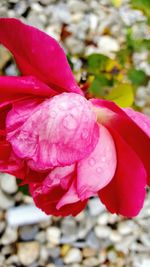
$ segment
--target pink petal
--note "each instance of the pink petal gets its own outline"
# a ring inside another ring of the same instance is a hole
[[[30,167],[34,165],[34,169],[45,170],[45,169],[57,166],[64,166],[72,164],[82,159],[90,154],[95,147],[99,136],[99,130],[94,113],[91,108],[91,104],[83,97],[77,94],[71,93],[64,93],[58,96],[55,96],[49,100],[44,101],[30,116],[20,128],[13,132],[9,132],[7,136],[8,140],[12,145],[15,152],[20,158],[25,158],[29,160]],[[9,121],[7,121],[7,128],[10,129]],[[13,121],[13,114],[12,114],[11,120]]]
[[[12,107],[10,111],[9,111],[7,115],[6,122],[7,132],[11,132],[17,130],[18,130],[19,127],[22,126],[31,115],[38,107],[41,102],[43,102],[42,99],[38,98],[24,98],[26,99],[21,99],[12,103]]]
[[[55,40],[51,37],[37,29],[33,27],[26,25],[20,21],[16,19],[8,18],[0,18],[0,43],[7,47],[11,52],[14,56],[21,71],[23,75],[32,75],[36,77],[50,86],[50,87],[59,91],[65,91],[74,92],[82,94],[81,90],[77,85],[75,81],[63,50]]]
[[[100,135],[99,140],[95,148],[89,156],[80,161],[78,165],[77,174],[77,188],[78,194],[81,200],[88,198],[96,194],[98,191],[109,183],[113,177],[116,169],[117,162],[115,145],[113,139],[111,135],[107,129],[101,125],[100,126]]]
[[[124,110],[127,115],[143,130],[148,136],[149,138],[150,136],[150,117],[146,116],[146,115],[139,112],[132,110],[134,109],[129,108],[125,108]]]
[[[113,135],[116,145],[118,162],[117,164],[117,168],[115,176],[112,180],[106,187],[99,191],[99,196],[102,201],[110,212],[120,214],[129,217],[133,217],[137,215],[143,206],[144,201],[146,192],[146,173],[144,167],[142,163],[136,154],[132,149],[121,137],[117,132],[118,131],[113,130]]]
[[[124,110],[118,107],[115,103],[108,101],[97,99],[93,100],[91,100],[91,101],[96,109],[97,110],[98,118],[99,122],[100,122],[108,128],[110,132],[114,129],[116,130],[125,141],[135,152],[143,163],[148,175],[148,182],[150,185],[150,168],[149,159],[150,143],[150,139],[147,134],[144,133],[145,129],[143,130],[138,126],[139,124],[129,117]],[[146,133],[149,132],[147,128]],[[147,122],[147,126],[148,128],[148,124]]]
[[[0,76],[0,99],[1,101],[7,98],[10,98],[10,100],[17,96],[29,95],[42,96],[49,96],[49,97],[57,94],[56,92],[45,84],[40,81],[39,81],[34,77],[31,76],[17,77]]]
[[[67,190],[70,185],[72,177],[72,174],[75,170],[75,164],[71,165],[62,167],[56,167],[50,172],[48,176],[50,180],[57,180],[60,184],[62,188]]]

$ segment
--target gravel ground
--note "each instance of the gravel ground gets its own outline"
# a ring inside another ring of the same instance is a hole
[[[0,267],[10,266],[51,267],[142,267],[150,267],[150,233],[149,229],[150,221],[150,206],[149,204],[150,194],[148,193],[144,208],[138,217],[132,220],[109,214],[97,198],[91,199],[86,210],[81,213],[75,218],[70,217],[64,218],[49,217],[35,211],[35,218],[31,218],[31,211],[34,209],[32,199],[18,190],[15,177],[5,174],[0,174]],[[37,1],[31,0],[0,0],[0,17],[14,17],[21,18],[26,22],[42,29],[60,41],[67,52],[73,55],[87,55],[94,52],[102,53],[114,57],[114,53],[119,50],[125,41],[125,27],[129,26],[134,29],[135,34],[140,35],[148,39],[150,36],[150,30],[145,22],[145,18],[142,12],[137,10],[132,10],[127,0],[124,0],[120,8],[116,8],[107,0],[87,0],[83,1],[75,0],[62,0],[58,1],[54,0],[41,0]],[[10,55],[4,48],[0,47],[0,75],[4,72],[8,75],[16,75],[17,71]],[[142,109],[144,113],[150,115],[150,84],[146,87],[138,87],[136,98],[136,102]],[[146,50],[141,53],[134,53],[133,58],[135,65],[150,75],[150,66],[148,62],[149,53]],[[75,65],[79,70],[81,62],[76,60]],[[110,31],[110,35],[105,34],[106,29]]]

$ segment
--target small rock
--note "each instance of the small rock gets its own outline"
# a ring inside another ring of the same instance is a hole
[[[100,214],[101,212],[105,210],[105,209],[104,205],[100,202],[99,198],[92,198],[94,199],[90,199],[90,201],[88,203],[89,209],[91,216],[96,216]]]
[[[114,230],[112,230],[109,236],[109,238],[112,242],[117,243],[115,242],[120,242],[122,240],[122,236],[121,235],[118,231]]]
[[[100,246],[100,244],[99,239],[98,239],[93,231],[92,231],[87,235],[86,240],[86,242],[87,246],[88,246],[94,249],[98,249]]]
[[[118,230],[121,235],[128,235],[134,231],[135,227],[135,223],[134,222],[130,220],[129,222],[129,220],[127,221],[128,220],[120,222],[118,226]]]
[[[28,225],[29,226],[24,226],[20,227],[19,231],[19,235],[22,240],[25,241],[30,241],[34,239],[38,231],[38,229],[37,225],[32,226]]]
[[[49,256],[55,259],[59,257],[60,253],[60,248],[58,247],[52,247],[54,248],[50,248],[49,252]]]
[[[5,257],[1,254],[0,255],[0,266],[4,266]]]
[[[0,234],[2,234],[5,229],[6,223],[3,221],[1,221],[0,224]]]
[[[64,244],[61,248],[61,256],[63,257],[67,254],[70,249],[70,245]]]
[[[18,187],[16,182],[16,178],[13,176],[9,174],[0,174],[0,184],[3,191],[8,194],[13,194],[17,191]]]
[[[27,266],[33,263],[38,259],[40,251],[40,246],[38,242],[34,241],[34,242],[18,243],[18,253],[19,259],[21,263],[22,264],[26,266]]]
[[[11,256],[7,258],[6,262],[8,265],[6,266],[18,266],[19,264],[19,260],[18,255],[11,255]],[[15,265],[10,265],[13,264]]]
[[[5,72],[7,76],[17,76],[19,72],[17,69],[16,65],[13,64],[15,63],[11,63],[10,65],[6,67]]]
[[[46,246],[42,246],[40,252],[40,262],[44,265],[46,261],[47,263],[49,256],[49,251],[47,247]]]
[[[100,38],[98,42],[98,45],[101,50],[101,52],[106,53],[113,52],[117,52],[119,49],[119,45],[117,41],[113,38],[110,36],[104,36],[100,37]]]
[[[61,234],[60,229],[54,226],[50,227],[49,227],[46,232],[47,240],[49,242],[53,244],[54,245],[56,245],[60,243],[60,238]]]
[[[11,207],[14,206],[14,199],[11,197],[4,194],[1,190],[0,188],[0,209],[5,210],[6,210]]]
[[[91,248],[87,247],[84,248],[82,254],[83,252],[83,257],[87,258],[92,257],[96,255],[97,251]]]
[[[100,263],[98,258],[92,257],[90,258],[86,258],[88,259],[83,260],[83,264],[87,267],[92,267],[90,266],[94,267],[99,265],[99,263]]]
[[[97,220],[97,224],[100,225],[107,225],[109,221],[109,214],[108,213],[104,213],[100,215],[99,216]]]
[[[95,225],[94,231],[96,236],[101,239],[105,239],[109,237],[111,231],[109,227],[105,226],[101,226],[97,225],[96,227]]]
[[[77,248],[71,248],[68,252],[64,258],[64,263],[67,264],[76,263],[80,263],[82,260],[82,255],[81,251]]]
[[[7,227],[0,241],[0,243],[4,245],[8,245],[13,243],[17,241],[18,235],[17,229],[16,228],[8,227]]]
[[[41,231],[37,233],[35,237],[35,241],[36,240],[41,243],[45,243],[46,239],[46,232],[45,231]]]

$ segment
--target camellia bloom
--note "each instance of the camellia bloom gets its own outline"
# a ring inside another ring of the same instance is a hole
[[[65,216],[78,214],[86,205],[88,198],[97,195],[106,206],[110,212],[120,214],[131,217],[137,215],[143,205],[146,192],[146,186],[149,182],[150,167],[149,160],[150,138],[150,120],[144,115],[129,109],[122,109],[112,102],[99,99],[87,100],[75,81],[63,50],[55,40],[51,37],[33,27],[27,26],[17,19],[0,19],[0,42],[13,54],[22,75],[18,77],[0,77],[0,171],[13,174],[29,185],[30,191],[36,205],[48,214]]]

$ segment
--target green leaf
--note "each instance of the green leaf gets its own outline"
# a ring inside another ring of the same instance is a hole
[[[94,73],[98,73],[96,74],[101,73],[99,72],[105,70],[105,65],[106,67],[107,61],[110,59],[106,56],[101,54],[96,54],[96,53],[94,54],[90,54],[92,55],[88,56],[87,61],[88,68],[89,72]]]
[[[132,69],[128,71],[127,76],[128,74],[128,79],[134,84],[132,85],[138,86],[144,84],[144,81],[145,83],[147,77],[144,71],[135,69]]]
[[[117,8],[119,8],[121,5],[122,4],[122,0],[111,0],[112,4]]]
[[[89,88],[89,92],[96,97],[101,97],[105,95],[106,93],[106,88],[110,86],[112,86],[112,81],[108,80],[105,76],[106,75],[100,74],[98,75],[97,75]]]
[[[117,57],[117,58],[119,62],[122,66],[125,66],[128,61],[129,61],[131,56],[131,52],[130,49],[125,48],[120,50],[116,53]]]
[[[19,184],[18,182],[19,190],[20,191],[25,195],[30,195],[29,192],[28,186],[26,185],[19,185]],[[20,182],[21,184],[21,181]]]
[[[134,98],[133,89],[131,85],[127,83],[123,83],[125,84],[119,84],[111,90],[109,94],[106,97],[107,100],[111,100],[117,104],[121,107],[127,107],[132,106],[133,102],[134,102]]]
[[[74,64],[73,66],[72,58],[70,54],[67,54],[67,59],[70,66],[73,71]]]

